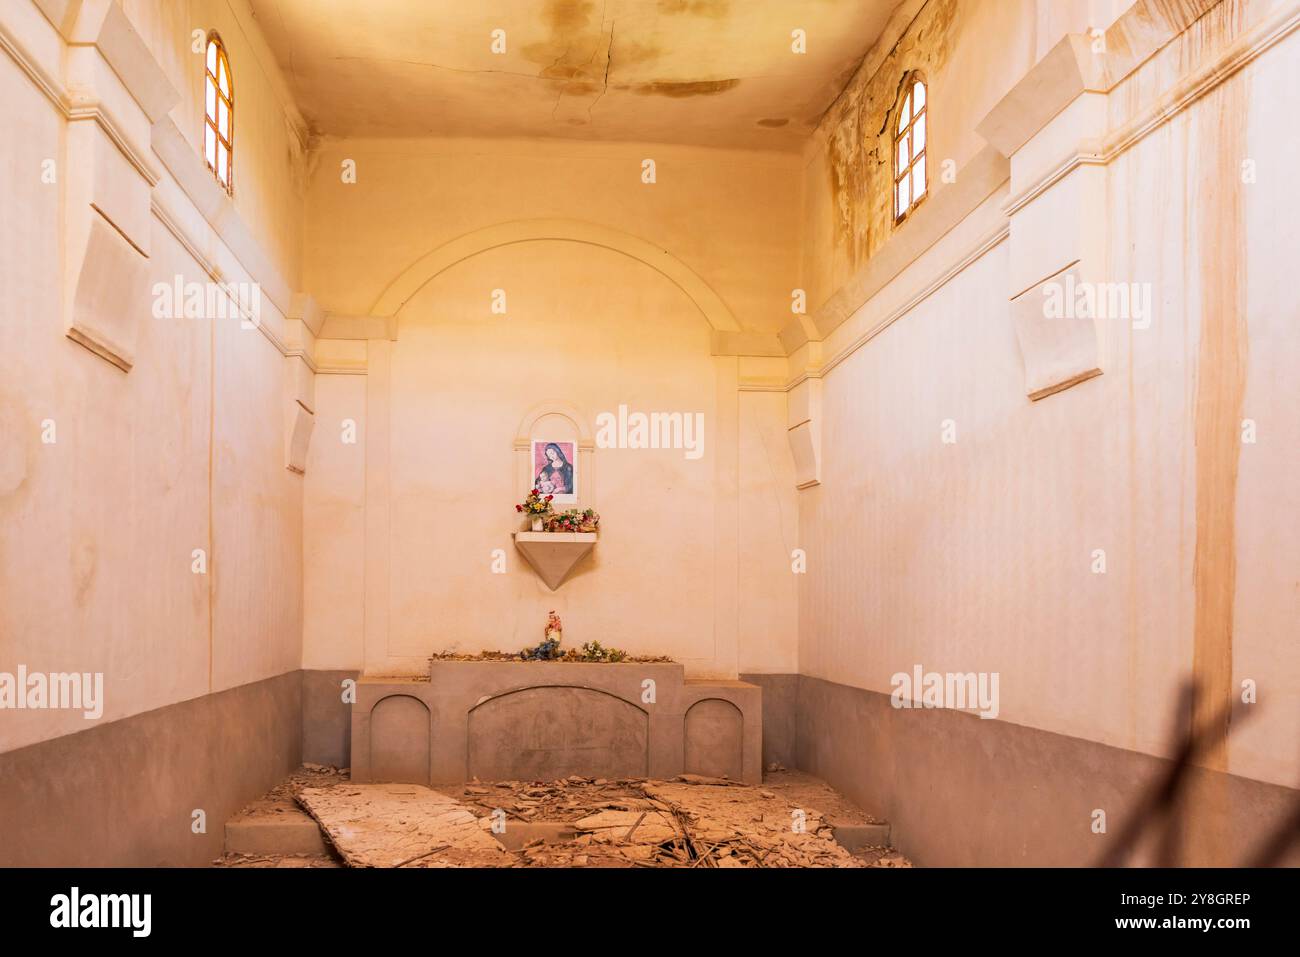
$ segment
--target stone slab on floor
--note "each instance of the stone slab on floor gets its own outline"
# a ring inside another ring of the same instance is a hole
[[[832,826],[832,830],[835,840],[848,851],[855,853],[870,848],[888,847],[890,843],[890,828],[888,824],[868,824],[856,825],[849,824]]]
[[[343,784],[329,788],[306,788],[297,793],[297,801],[313,816],[349,867],[509,867],[515,860],[479,823],[477,817],[455,799],[423,786],[412,784]]]
[[[311,816],[301,811],[281,811],[274,814],[242,813],[225,824],[225,853],[253,855],[269,854],[288,855],[324,855],[328,853],[319,825]]]

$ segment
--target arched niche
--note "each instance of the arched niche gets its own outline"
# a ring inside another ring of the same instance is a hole
[[[684,764],[686,772],[713,777],[726,777],[734,781],[743,780],[744,716],[740,709],[730,701],[718,698],[707,698],[694,703],[686,713],[684,724]]]
[[[526,412],[520,422],[514,441],[517,486],[521,500],[530,488],[535,477],[532,444],[534,440],[543,441],[557,440],[574,442],[578,455],[576,466],[577,503],[561,504],[557,509],[596,507],[596,487],[594,469],[594,443],[588,419],[572,406],[559,401],[544,401],[534,406]]]
[[[370,713],[370,781],[430,784],[431,718],[428,705],[412,695],[394,694],[383,698],[375,704]]]
[[[425,285],[444,271],[458,263],[489,250],[518,243],[559,240],[599,246],[633,258],[653,268],[675,284],[696,306],[714,332],[739,332],[740,327],[730,310],[715,291],[687,265],[661,247],[630,233],[593,223],[561,218],[544,218],[510,221],[474,230],[443,244],[414,262],[392,281],[372,306],[370,315],[380,317],[393,317]]]

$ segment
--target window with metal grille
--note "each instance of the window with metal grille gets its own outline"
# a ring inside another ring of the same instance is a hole
[[[206,161],[227,193],[232,193],[233,145],[233,84],[228,57],[219,36],[212,32],[208,37],[205,54],[205,106],[204,151]]]
[[[914,73],[904,87],[905,91],[895,124],[894,147],[894,193],[895,221],[902,221],[925,197],[927,190],[926,162],[927,124],[928,118],[926,88],[922,79]]]

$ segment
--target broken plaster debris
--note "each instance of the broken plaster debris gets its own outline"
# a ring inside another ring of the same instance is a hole
[[[792,775],[790,781],[753,787],[724,779],[687,774],[670,781],[571,777],[553,782],[476,782],[437,790],[413,784],[354,784],[343,781],[332,787],[299,789],[296,800],[314,816],[348,867],[826,867],[911,866],[888,847],[853,854],[836,842],[826,813],[803,805],[802,798],[814,795],[842,816],[856,810],[815,779]],[[287,866],[231,862],[227,866]],[[857,811],[853,821],[871,820]]]
[[[242,812],[302,816],[306,810],[321,828],[335,856],[230,853],[214,863],[223,867],[304,868],[329,867],[724,867],[911,867],[910,863],[890,847],[868,847],[851,853],[834,839],[835,826],[880,824],[818,779],[795,771],[770,772],[760,788],[716,777],[685,774],[670,781],[572,776],[552,782],[479,782],[431,788],[413,784],[353,784],[344,769],[308,764]]]

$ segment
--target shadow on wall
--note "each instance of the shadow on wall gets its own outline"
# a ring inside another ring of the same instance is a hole
[[[1113,867],[1128,864],[1145,843],[1155,841],[1153,863],[1160,867],[1179,867],[1185,860],[1191,822],[1199,815],[1230,812],[1214,787],[1196,789],[1191,781],[1196,762],[1224,749],[1229,731],[1252,715],[1252,710],[1229,703],[1212,719],[1196,727],[1188,717],[1199,713],[1198,696],[1204,692],[1192,681],[1182,691],[1175,712],[1175,722],[1187,725],[1181,733],[1176,728],[1172,740],[1175,756],[1168,770],[1151,782],[1108,851],[1097,862],[1098,866]],[[1296,798],[1288,814],[1235,864],[1246,867],[1279,867],[1293,847],[1300,846],[1300,798]]]

